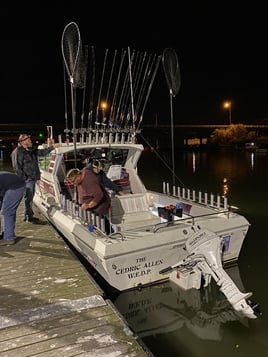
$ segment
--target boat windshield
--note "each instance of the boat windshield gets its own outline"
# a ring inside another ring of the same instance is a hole
[[[77,164],[76,166],[81,169],[91,164],[95,160],[101,161],[104,171],[108,171],[108,170],[111,165],[120,165],[124,168],[128,153],[128,149],[114,148],[101,148],[95,147],[97,148],[89,148],[85,149],[77,150],[76,158]],[[74,161],[75,159],[73,150],[65,154],[64,161],[67,169],[74,167]]]

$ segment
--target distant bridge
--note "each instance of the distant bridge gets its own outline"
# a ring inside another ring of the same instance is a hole
[[[231,125],[227,124],[182,124],[178,125],[174,125],[174,130],[176,133],[180,133],[179,129],[185,129],[183,133],[185,134],[188,133],[188,134],[192,132],[202,135],[207,134],[208,136],[216,129],[225,129],[229,127]],[[268,125],[262,124],[242,124],[250,131],[254,130],[258,132],[258,133],[263,135],[268,134]],[[153,129],[156,131],[166,130],[170,130],[170,125],[168,124],[155,125],[151,124],[152,125],[143,124],[142,126],[147,132],[147,129]]]
[[[174,125],[174,137],[177,144],[181,144],[189,139],[193,139],[197,138],[201,140],[209,138],[209,137],[215,129],[225,129],[229,127],[229,124],[181,124],[179,125]],[[36,139],[46,139],[47,133],[47,126],[43,123],[32,124],[32,123],[21,124],[17,123],[7,123],[5,124],[0,124],[0,140],[17,140],[19,134],[26,132]],[[146,138],[150,138],[150,142],[163,142],[165,143],[170,142],[171,131],[170,124],[144,124],[142,124],[142,130],[141,134]],[[250,131],[256,131],[257,136],[268,136],[268,125],[262,124],[242,124]],[[63,134],[64,127],[59,129],[57,124],[52,124],[55,138],[56,138],[58,134]]]
[[[181,124],[179,125],[174,125],[174,128],[190,128],[209,129],[214,129],[212,130],[219,128],[227,128],[231,125],[227,124]],[[262,124],[242,124],[248,129],[268,129],[268,125]],[[142,127],[166,128],[170,128],[170,125],[161,124],[156,125],[152,124],[151,125],[143,124]],[[238,124],[234,123],[232,124],[236,125]]]
[[[200,143],[205,143],[211,135],[215,129],[227,129],[229,126],[229,124],[182,124],[178,125],[174,125],[174,134],[175,146],[178,145],[178,146],[188,144],[194,139],[198,139]],[[160,124],[162,125],[147,125],[145,124],[141,126],[143,129],[141,135],[146,139],[148,138],[153,145],[158,145],[163,146],[170,142],[171,138],[171,132],[170,125]],[[268,125],[262,124],[242,124],[250,131],[255,131],[257,137],[268,137]]]

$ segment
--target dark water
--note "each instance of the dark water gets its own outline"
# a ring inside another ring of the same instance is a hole
[[[154,356],[206,357],[211,356],[223,357],[252,356],[264,357],[268,356],[268,321],[267,317],[268,291],[267,277],[268,263],[268,233],[267,229],[268,221],[268,191],[267,187],[268,177],[268,154],[253,154],[246,152],[214,151],[210,152],[177,152],[175,156],[175,164],[176,174],[183,183],[191,189],[206,191],[210,193],[219,194],[227,193],[229,204],[239,207],[240,211],[249,220],[251,226],[244,242],[237,266],[227,270],[242,291],[253,293],[251,300],[260,304],[261,315],[256,319],[239,318],[213,282],[208,288],[201,291],[184,291],[169,283],[159,285],[133,292],[124,293],[111,299],[130,327],[139,337]],[[145,185],[155,190],[162,190],[162,181],[168,179],[172,183],[172,176],[166,165],[171,166],[170,162],[164,163],[150,152],[144,152],[139,164],[139,173]],[[0,169],[6,169],[6,163],[0,160]]]
[[[191,291],[186,292],[169,284],[144,289],[140,292],[121,294],[114,302],[115,306],[119,309],[131,328],[138,334],[154,356],[180,356],[184,357],[205,356],[231,357],[236,356],[268,356],[268,321],[266,312],[268,300],[267,272],[268,268],[268,233],[267,229],[268,219],[268,191],[267,187],[268,177],[268,155],[245,152],[215,151],[211,152],[176,152],[175,167],[177,176],[189,188],[215,194],[227,193],[229,204],[239,207],[240,211],[250,221],[251,226],[243,246],[237,267],[227,270],[242,291],[253,293],[251,301],[260,304],[261,315],[256,319],[247,319],[238,317],[213,282],[209,288],[204,291]],[[157,159],[150,153],[144,153],[139,166],[139,172],[146,186],[161,190],[162,182],[168,175],[168,170],[161,160]],[[169,181],[172,183],[172,174]]]

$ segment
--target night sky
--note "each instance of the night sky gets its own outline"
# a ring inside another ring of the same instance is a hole
[[[266,10],[263,5],[258,5],[256,1],[250,5],[234,5],[225,1],[196,2],[197,5],[180,5],[180,2],[166,2],[150,7],[143,2],[126,2],[124,6],[118,6],[111,2],[107,4],[78,1],[68,6],[57,0],[57,5],[29,7],[25,5],[21,8],[8,5],[1,9],[1,72],[0,111],[1,123],[36,123],[42,122],[47,126],[64,122],[63,68],[61,49],[61,38],[64,27],[72,20],[78,24],[83,44],[94,45],[97,50],[130,48],[162,54],[165,48],[170,47],[177,52],[181,74],[181,87],[179,93],[173,100],[174,124],[196,123],[207,124],[228,123],[228,112],[223,107],[223,101],[232,100],[232,122],[237,123],[261,123],[268,124],[268,78],[267,29]],[[156,115],[159,123],[168,123],[170,112],[170,101],[169,92],[161,64],[144,116],[144,122],[151,121]]]

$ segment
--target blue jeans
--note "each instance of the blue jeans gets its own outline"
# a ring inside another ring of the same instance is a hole
[[[32,181],[27,181],[26,184],[24,196],[24,202],[25,206],[24,211],[24,219],[30,219],[30,221],[33,217],[33,211],[32,207],[33,203],[33,199],[35,191],[35,187],[36,181],[34,180],[30,180]]]
[[[4,237],[2,237],[6,240],[10,240],[15,239],[15,233],[16,213],[17,209],[22,199],[24,192],[24,187],[12,190],[7,190],[2,198],[2,201],[0,200],[2,219],[2,225],[3,223],[2,229],[4,232]]]

